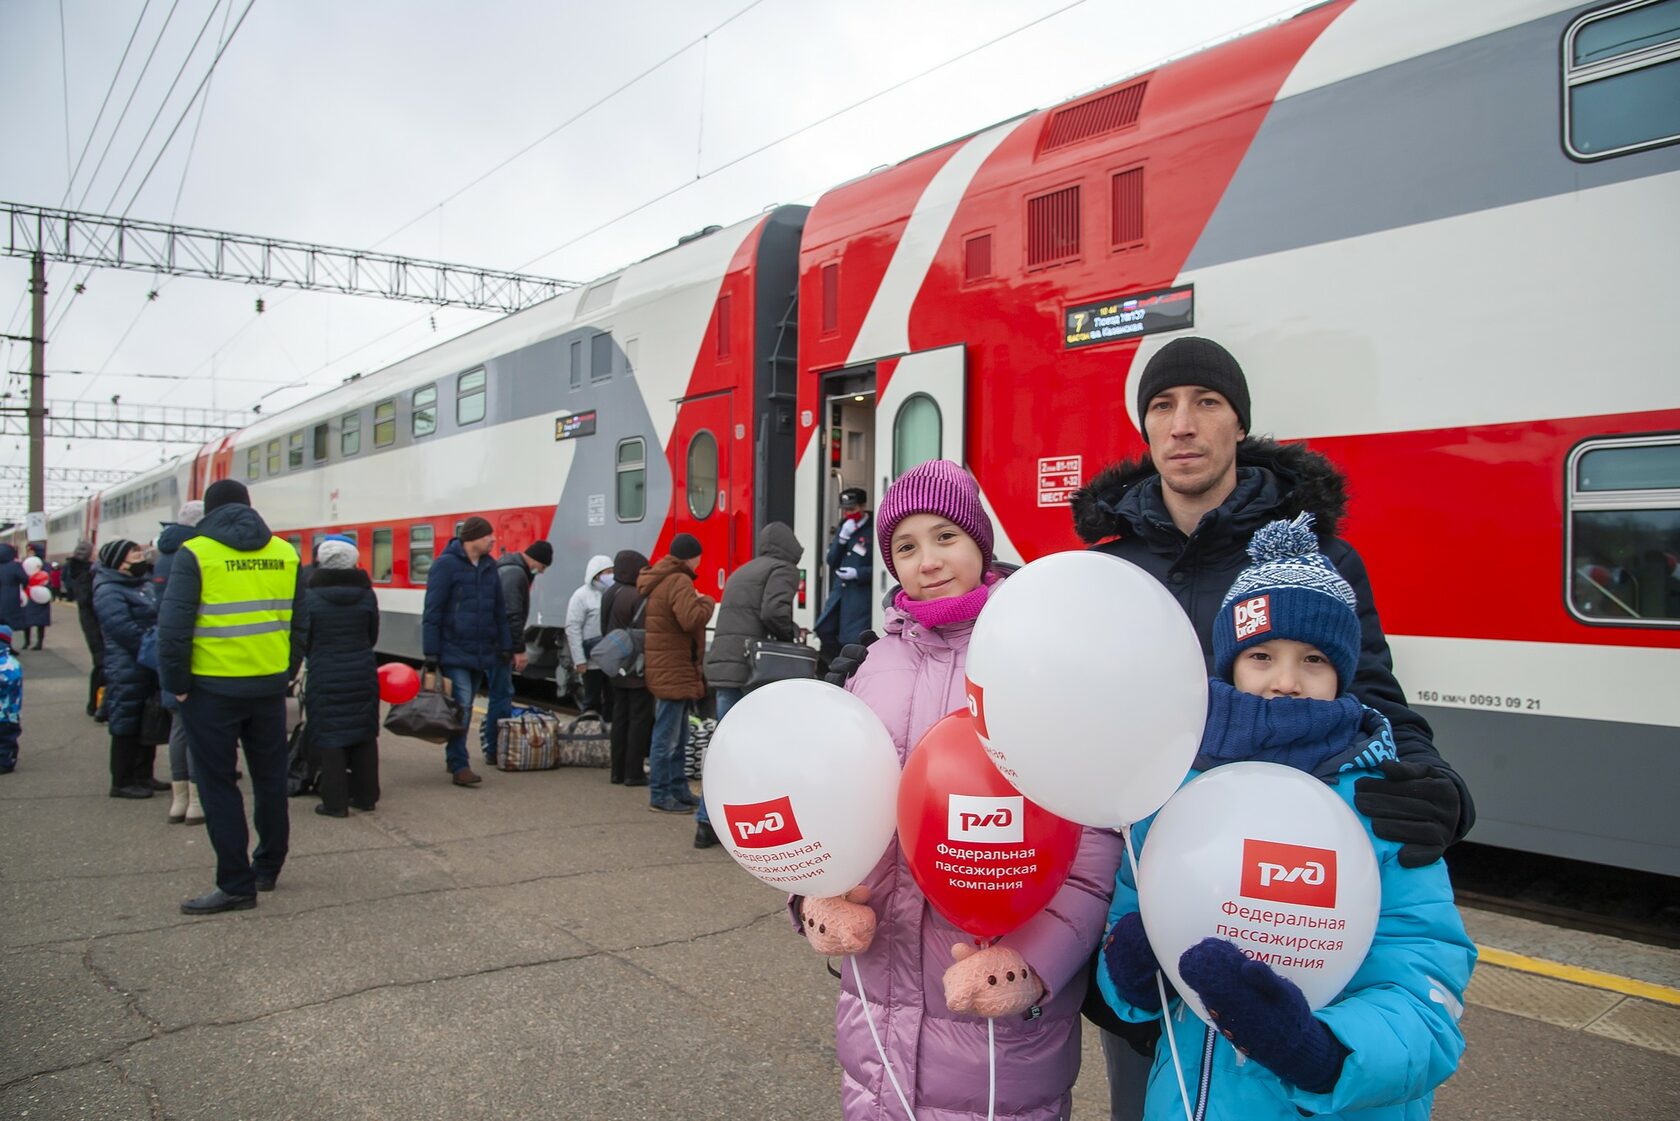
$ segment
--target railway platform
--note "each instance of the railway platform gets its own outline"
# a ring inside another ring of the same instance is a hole
[[[438,747],[386,737],[382,744],[382,799],[376,812],[335,821],[310,813],[311,800],[293,801],[293,851],[278,886],[254,911],[203,918],[181,916],[176,903],[210,887],[213,860],[203,829],[165,824],[166,797],[132,803],[106,797],[106,736],[82,711],[87,660],[73,627],[55,626],[46,652],[28,653],[21,766],[0,781],[0,974],[0,1116],[36,1119],[525,1118],[838,1118],[832,976],[789,930],[781,899],[737,870],[721,849],[694,850],[691,821],[648,812],[645,791],[611,787],[600,770],[488,775],[476,790],[451,786]],[[1461,1072],[1437,1094],[1437,1119],[1680,1117],[1680,952],[1479,910],[1467,910],[1468,927],[1483,949],[1463,1024],[1470,1044]],[[1074,1116],[1107,1116],[1102,1058],[1089,1031]]]

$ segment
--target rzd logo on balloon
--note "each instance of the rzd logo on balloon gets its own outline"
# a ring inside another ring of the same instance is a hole
[[[1305,906],[1333,909],[1336,905],[1336,851],[1277,842],[1245,839],[1240,893],[1246,897]]]
[[[948,798],[948,840],[992,844],[1019,843],[1024,839],[1024,798],[1020,796],[970,796],[951,794]]]
[[[974,723],[975,730],[982,739],[990,739],[986,724],[984,705],[984,689],[970,680],[965,678],[966,690],[968,707]]]
[[[734,839],[741,847],[757,849],[778,847],[803,840],[802,835],[793,813],[789,796],[756,803],[724,806],[725,816]]]

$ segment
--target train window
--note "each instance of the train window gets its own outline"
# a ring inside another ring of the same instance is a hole
[[[437,425],[437,413],[436,408],[437,388],[434,384],[414,390],[411,402],[412,423],[411,421],[412,434],[417,437],[426,436],[435,432]]]
[[[297,470],[303,466],[304,456],[304,435],[301,431],[288,435],[287,462],[288,470]]]
[[[612,337],[610,333],[601,333],[593,336],[591,341],[590,382],[600,382],[610,379],[612,375],[613,356]]]
[[[637,437],[623,440],[617,445],[616,482],[616,516],[619,521],[640,521],[645,516],[646,488],[645,439]]]
[[[1568,495],[1568,601],[1571,612],[1584,621],[1622,625],[1680,626],[1680,435],[1592,441],[1577,447],[1570,459]]]
[[[247,455],[247,478],[254,480],[260,478],[260,466],[261,460],[260,449],[252,446]]]
[[[1566,32],[1564,50],[1564,143],[1569,154],[1577,159],[1594,160],[1680,140],[1680,0],[1633,0],[1581,16]]]
[[[410,582],[424,582],[432,565],[434,554],[434,528],[429,525],[417,525],[410,528],[409,535],[409,560]]]
[[[625,341],[623,348],[625,364],[625,374],[632,377],[635,372],[639,350],[639,339],[632,338]]]
[[[388,400],[375,405],[373,430],[375,447],[386,447],[394,444],[396,428],[396,406],[394,400]]]
[[[315,533],[311,535],[311,542],[310,563],[315,563],[315,560],[318,555],[318,551],[325,535],[321,533]]]
[[[341,455],[348,457],[358,454],[360,449],[360,414],[352,412],[344,415],[341,419]]]
[[[569,347],[569,383],[571,389],[580,389],[583,384],[583,345],[582,340],[573,340]]]
[[[824,264],[820,272],[821,292],[821,333],[826,336],[836,333],[839,328],[839,263]]]
[[[486,372],[482,367],[459,376],[457,383],[457,401],[456,408],[458,425],[472,424],[483,420],[486,414]]]
[[[726,293],[719,296],[716,303],[716,358],[722,360],[730,357],[732,341],[732,294]]]
[[[294,534],[286,537],[288,543],[301,558],[302,554],[302,536]]]
[[[919,393],[911,396],[901,405],[894,420],[893,435],[893,473],[895,478],[916,466],[941,457],[942,419],[937,403],[928,395]]]
[[[696,519],[706,519],[717,506],[719,477],[717,440],[709,430],[702,429],[690,441],[687,462],[687,500],[690,512]]]
[[[313,459],[315,463],[324,462],[328,457],[329,451],[330,427],[327,423],[316,424],[313,430]]]
[[[271,476],[279,473],[281,462],[281,441],[277,438],[267,442],[267,474]]]
[[[393,531],[389,528],[377,528],[372,531],[371,564],[370,576],[374,583],[388,583],[392,580],[393,562]]]

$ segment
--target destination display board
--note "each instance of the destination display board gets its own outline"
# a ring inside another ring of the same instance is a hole
[[[1193,284],[1068,307],[1064,313],[1064,346],[1068,349],[1128,339],[1159,332],[1187,329],[1193,326],[1194,310]]]
[[[584,412],[558,417],[555,422],[555,441],[594,435],[597,430],[597,410],[589,410]]]

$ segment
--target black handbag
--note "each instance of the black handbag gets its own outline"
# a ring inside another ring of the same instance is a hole
[[[385,729],[397,735],[420,739],[432,743],[443,744],[466,731],[467,723],[463,705],[445,690],[443,677],[436,670],[422,674],[421,690],[413,699],[392,707],[384,722]]]
[[[817,678],[818,651],[802,643],[760,639],[748,641],[747,658],[750,674],[742,692],[749,692],[773,681]]]
[[[145,700],[142,709],[138,738],[141,745],[152,746],[164,744],[168,742],[172,726],[173,717],[170,711],[164,707],[160,693],[154,690]]]

